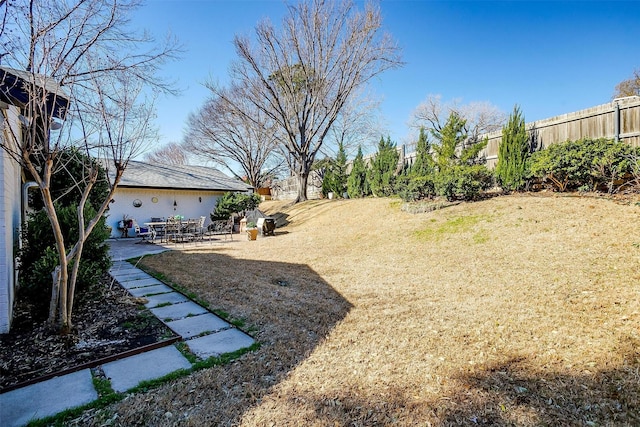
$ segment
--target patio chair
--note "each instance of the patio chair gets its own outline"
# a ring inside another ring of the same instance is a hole
[[[182,230],[182,237],[183,241],[188,240],[195,240],[198,236],[200,234],[199,229],[200,219],[189,219],[183,223]]]
[[[164,241],[165,235],[166,222],[165,218],[155,217],[151,217],[151,222],[150,227],[153,231],[153,236],[152,241],[155,242],[155,238],[159,238],[161,243]]]
[[[140,241],[153,241],[155,238],[155,231],[153,228],[149,227],[138,227],[139,231],[138,231],[137,235],[143,239]]]
[[[196,240],[204,240],[205,230],[204,224],[206,220],[206,216],[201,216],[199,219],[195,220],[196,222],[193,233],[194,233],[195,239]]]
[[[233,217],[228,218],[230,219],[224,220],[214,220],[209,224],[207,234],[211,236],[212,235],[225,235],[225,241],[228,234],[233,241],[233,228],[234,222]]]
[[[182,225],[180,221],[174,218],[169,218],[166,223],[165,230],[165,241],[167,242],[172,241],[177,242],[182,240]]]

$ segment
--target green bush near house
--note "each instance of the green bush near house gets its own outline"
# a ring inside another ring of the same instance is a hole
[[[222,220],[227,220],[234,214],[255,209],[260,204],[261,200],[259,195],[254,193],[249,194],[245,193],[240,193],[228,192],[218,199],[215,209],[210,215],[211,221]]]
[[[29,203],[37,209],[27,219],[22,232],[22,248],[18,251],[19,265],[19,282],[18,297],[27,299],[34,309],[33,314],[36,318],[40,316],[46,317],[51,297],[52,281],[52,272],[59,265],[54,236],[49,219],[42,207],[42,200],[38,193],[33,192]],[[86,164],[99,167],[97,180],[91,191],[84,207],[85,221],[95,216],[101,202],[106,199],[109,189],[104,168],[100,167],[95,159],[89,157],[74,148],[60,152],[65,168],[54,172],[51,182],[51,194],[55,201],[55,208],[60,224],[63,237],[66,244],[72,244],[78,240],[78,231],[77,208],[82,196],[75,183],[81,180],[86,170]],[[84,244],[79,268],[76,293],[98,282],[111,266],[109,247],[105,242],[110,237],[110,232],[103,216],[96,225]]]

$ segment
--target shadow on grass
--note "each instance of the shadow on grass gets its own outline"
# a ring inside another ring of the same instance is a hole
[[[228,365],[203,370],[153,391],[153,402],[148,404],[149,398],[139,395],[120,403],[115,410],[122,425],[129,425],[162,423],[165,411],[157,408],[171,407],[174,413],[187,414],[190,423],[205,425],[227,425],[233,420],[237,420],[267,394],[313,351],[348,313],[353,306],[307,265],[239,259],[220,253],[197,253],[173,251],[143,258],[140,265],[152,273],[160,273],[168,284],[176,284],[209,303],[210,308],[228,314],[229,321],[240,320],[244,327],[260,344],[260,349],[244,356]]]
[[[640,345],[632,338],[621,339],[611,360],[620,362],[596,365],[585,369],[545,367],[526,355],[515,357],[505,356],[501,362],[452,373],[443,393],[439,395],[419,396],[409,385],[399,384],[387,390],[362,390],[345,384],[341,392],[316,390],[282,396],[277,386],[316,349],[349,312],[353,306],[308,266],[300,264],[246,260],[219,253],[190,253],[169,252],[144,258],[143,266],[164,274],[168,282],[175,282],[209,303],[210,308],[227,312],[231,319],[238,319],[261,345],[260,349],[247,354],[227,365],[211,367],[174,381],[146,394],[132,396],[114,406],[119,425],[165,425],[167,413],[172,414],[171,423],[177,425],[236,425],[245,417],[254,417],[255,424],[271,425],[263,416],[277,416],[279,420],[301,421],[300,414],[310,414],[314,425],[431,425],[435,426],[544,425],[640,425]],[[275,408],[257,415],[249,413],[273,393]],[[110,412],[102,419],[93,420],[94,426],[114,417]]]
[[[621,366],[600,370],[594,369],[575,375],[560,373],[533,367],[526,358],[515,358],[454,377],[453,392],[434,398],[422,400],[413,390],[399,387],[386,391],[385,396],[377,396],[375,392],[363,398],[358,398],[358,393],[348,389],[338,396],[308,395],[291,396],[289,405],[293,413],[303,413],[312,410],[320,425],[386,425],[391,424],[412,425],[453,426],[522,426],[526,425],[565,426],[640,426],[640,353],[637,346],[624,353],[624,361]]]
[[[289,218],[289,214],[282,212],[276,212],[269,215],[273,218],[274,218],[276,225],[277,228],[284,227],[290,223]]]
[[[624,362],[621,366],[604,369],[592,368],[575,375],[535,368],[523,358],[514,358],[471,374],[462,375],[458,378],[464,390],[450,397],[455,404],[443,409],[441,416],[443,425],[574,425],[578,426],[623,425],[640,425],[640,354],[637,346],[624,352]]]

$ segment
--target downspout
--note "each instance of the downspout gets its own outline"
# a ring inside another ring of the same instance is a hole
[[[30,182],[25,182],[22,186],[22,197],[21,204],[22,208],[20,230],[26,223],[27,219],[28,197],[28,192],[30,188],[38,187],[37,183],[33,181],[28,181]],[[19,248],[22,249],[23,245],[22,232],[19,232]]]

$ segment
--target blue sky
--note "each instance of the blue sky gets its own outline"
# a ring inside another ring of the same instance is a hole
[[[487,101],[508,113],[516,103],[521,106],[527,123],[609,102],[617,83],[630,77],[634,68],[640,68],[640,1],[530,1],[448,1],[382,0],[380,4],[385,28],[403,49],[404,68],[385,72],[373,84],[374,91],[382,100],[381,110],[391,139],[398,143],[409,142],[413,133],[407,124],[414,109],[431,94],[440,94],[444,100],[459,98],[462,102]],[[286,10],[284,3],[279,0],[149,0],[132,21],[137,27],[149,29],[160,39],[169,31],[187,48],[181,60],[165,67],[164,73],[178,81],[182,96],[159,99],[157,123],[161,134],[160,145],[181,140],[188,114],[201,106],[209,93],[201,84],[211,78],[224,84],[229,66],[235,58],[232,41],[235,34],[251,34],[257,22],[267,17],[277,25]]]

